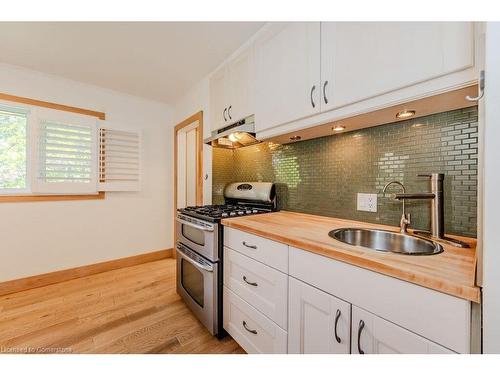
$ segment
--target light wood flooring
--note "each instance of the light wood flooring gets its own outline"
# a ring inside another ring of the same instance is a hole
[[[111,271],[0,297],[0,353],[183,353],[240,353],[245,352],[230,336],[220,340],[212,336],[193,315],[175,291],[175,260],[171,258]]]

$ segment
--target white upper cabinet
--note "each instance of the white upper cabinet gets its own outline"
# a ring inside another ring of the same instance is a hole
[[[256,72],[255,122],[257,131],[259,131],[312,115],[320,111],[320,22],[297,22],[295,23],[282,23],[272,24],[257,41],[255,46]]]
[[[451,354],[453,352],[437,344],[381,318],[355,306],[352,306],[352,354]]]
[[[351,305],[322,291],[293,278],[289,276],[289,315],[288,352],[292,354],[350,354],[350,325]]]
[[[214,73],[214,74],[210,79],[210,104],[211,130],[215,130],[227,125],[228,90],[228,71],[227,66],[224,66]]]
[[[253,83],[254,81],[253,48],[249,47],[243,51],[214,73],[210,79],[210,102],[211,124],[211,130],[216,130],[228,125],[230,125],[254,113],[254,96]]]
[[[228,111],[228,115],[230,123],[233,123],[253,114],[254,114],[254,77],[253,48],[248,48],[231,61],[228,66],[229,76],[229,84]]]
[[[322,111],[329,110],[344,106],[448,74],[472,67],[474,63],[474,39],[473,24],[465,22],[326,22],[321,24],[321,71]]]

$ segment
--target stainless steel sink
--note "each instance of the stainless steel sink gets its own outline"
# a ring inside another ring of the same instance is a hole
[[[351,245],[364,247],[373,250],[385,252],[390,252],[409,255],[431,255],[440,253],[444,250],[441,245],[433,241],[404,234],[382,230],[365,229],[355,228],[341,228],[329,232],[329,236],[340,241]]]

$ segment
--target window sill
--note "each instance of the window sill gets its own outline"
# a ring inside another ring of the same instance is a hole
[[[100,192],[97,194],[75,195],[8,195],[0,196],[0,203],[26,202],[54,201],[62,201],[85,200],[100,200],[105,198],[105,192]]]

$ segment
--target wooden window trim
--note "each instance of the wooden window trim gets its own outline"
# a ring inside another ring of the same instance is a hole
[[[2,93],[0,93],[0,100],[8,101],[18,103],[64,111],[96,117],[101,120],[105,120],[105,113],[66,105],[49,102],[23,97]],[[105,192],[98,192],[98,194],[72,195],[0,195],[0,203],[27,202],[54,201],[92,200],[98,200],[105,199]]]

